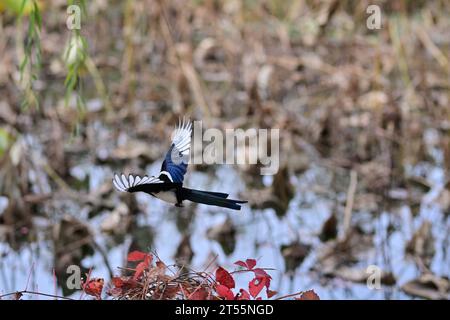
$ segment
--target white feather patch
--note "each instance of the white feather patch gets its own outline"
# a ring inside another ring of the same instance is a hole
[[[192,127],[192,123],[188,120],[186,121],[183,117],[183,122],[179,121],[178,125],[175,129],[172,135],[172,142],[177,150],[182,153],[183,157],[189,155],[191,143]]]
[[[114,178],[112,180],[114,187],[118,190],[122,192],[127,192],[129,188],[144,184],[162,183],[164,182],[156,177],[150,176],[147,176],[142,177],[129,174],[128,179],[124,174],[118,175],[118,174],[114,174]]]

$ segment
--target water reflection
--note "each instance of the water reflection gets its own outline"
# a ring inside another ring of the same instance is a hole
[[[193,269],[201,270],[218,254],[217,263],[230,268],[235,261],[251,257],[257,257],[259,265],[275,269],[271,273],[275,290],[283,294],[313,288],[323,299],[362,299],[411,298],[399,289],[401,285],[417,277],[420,273],[413,258],[404,251],[414,233],[428,220],[433,222],[430,226],[434,241],[435,254],[430,255],[429,270],[438,275],[448,275],[450,263],[448,242],[449,220],[434,201],[444,186],[443,170],[436,168],[426,170],[430,189],[423,198],[418,213],[414,214],[406,202],[378,213],[360,209],[353,213],[351,236],[338,244],[333,238],[342,236],[340,211],[336,209],[336,199],[343,195],[330,196],[333,182],[332,173],[322,167],[313,167],[301,175],[289,177],[293,192],[284,215],[271,208],[253,209],[248,205],[238,212],[200,205],[188,204],[183,208],[176,208],[144,194],[120,198],[121,204],[99,207],[91,204],[80,207],[67,205],[62,219],[48,221],[42,217],[35,217],[36,240],[15,251],[6,243],[0,243],[0,286],[4,292],[21,289],[27,286],[43,292],[55,292],[54,267],[57,275],[59,294],[71,294],[60,285],[66,281],[65,268],[71,264],[81,265],[85,271],[93,267],[92,275],[106,277],[112,273],[119,273],[128,250],[153,250],[167,264],[190,265]],[[222,166],[213,172],[189,172],[186,178],[187,187],[194,186],[199,189],[230,191],[231,197],[246,193],[246,186],[238,171],[230,166]],[[109,167],[80,165],[71,171],[80,181],[87,177],[91,192],[101,190],[113,174]],[[390,286],[394,280],[386,278],[380,290],[371,290],[366,286],[364,272],[369,265],[376,265],[396,279],[396,285]],[[157,171],[159,164],[146,167],[147,172]],[[324,229],[327,222],[331,231],[325,238]],[[265,179],[262,184],[270,185],[277,180]],[[244,276],[237,285],[246,286]],[[77,298],[80,292],[74,292],[71,297]],[[420,165],[413,170],[422,171]]]

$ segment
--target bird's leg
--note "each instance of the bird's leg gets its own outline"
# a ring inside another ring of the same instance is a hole
[[[178,189],[175,191],[177,202],[175,205],[177,207],[183,207],[182,203],[183,199],[181,193],[181,189],[176,188]]]

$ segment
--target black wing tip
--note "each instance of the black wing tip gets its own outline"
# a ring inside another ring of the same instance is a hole
[[[249,202],[245,200],[236,200],[232,199],[228,199],[226,200],[232,201],[237,204],[244,204]]]
[[[230,199],[226,199],[229,204],[229,206],[225,206],[231,209],[240,211],[242,207],[241,204],[244,204],[249,202],[245,200],[238,200]]]
[[[235,210],[241,210],[241,206],[242,208],[241,204],[249,203],[247,202],[249,201],[239,200],[235,200],[235,202],[237,209]]]

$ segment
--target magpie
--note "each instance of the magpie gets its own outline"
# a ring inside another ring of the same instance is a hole
[[[189,160],[190,149],[191,145],[192,123],[184,120],[180,120],[172,135],[172,142],[163,162],[158,176],[147,176],[142,177],[135,175],[114,174],[112,181],[116,189],[122,192],[144,192],[150,195],[166,202],[171,203],[178,207],[183,207],[182,202],[185,200],[208,205],[223,207],[236,210],[240,210],[243,203],[247,203],[247,201],[228,199],[228,193],[195,190],[183,187],[183,182]]]

